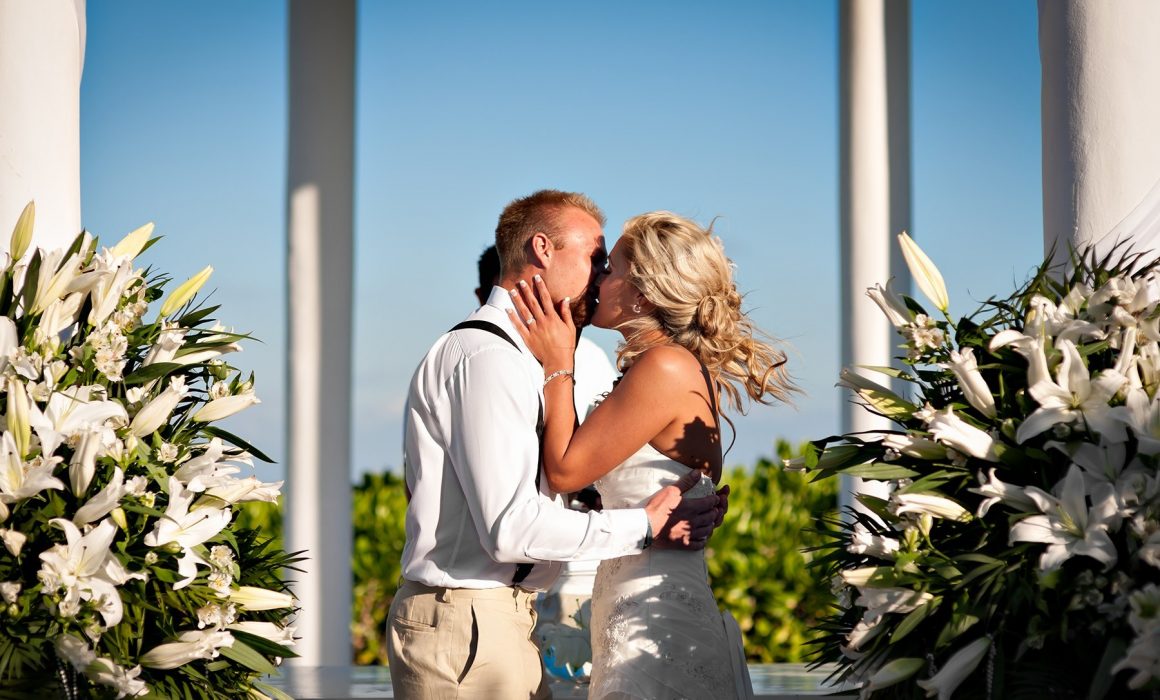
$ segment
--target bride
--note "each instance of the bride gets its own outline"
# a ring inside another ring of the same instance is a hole
[[[763,403],[785,399],[796,389],[785,370],[785,355],[757,338],[732,279],[732,267],[718,238],[692,221],[662,210],[629,219],[600,280],[599,304],[591,321],[595,326],[617,330],[625,337],[617,355],[623,378],[578,428],[574,415],[572,372],[576,334],[567,298],[554,305],[541,279],[513,290],[513,322],[545,371],[544,474],[553,490],[565,494],[595,483],[606,509],[637,507],[658,489],[697,469],[702,479],[685,497],[711,494],[722,475],[722,455],[719,398],[723,395],[731,409],[741,410],[743,395]],[[649,550],[600,564],[592,597],[593,664],[589,698],[752,697],[739,630],[731,616],[720,613],[709,586],[703,551]]]

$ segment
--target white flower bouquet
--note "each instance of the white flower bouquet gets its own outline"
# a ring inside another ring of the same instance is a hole
[[[786,467],[812,470],[821,478],[845,473],[890,484],[889,498],[859,495],[860,507],[823,527],[828,540],[814,564],[833,584],[843,607],[825,624],[816,660],[838,664],[835,680],[860,683],[865,697],[1124,697],[1160,688],[1160,265],[1119,247],[1101,258],[1090,252],[1073,254],[1066,272],[1044,266],[1008,299],[988,299],[972,316],[952,321],[942,277],[927,256],[904,233],[900,242],[917,285],[942,315],[938,319],[915,301],[878,284],[868,291],[904,339],[903,368],[859,367],[898,380],[910,389],[898,392],[848,368],[839,383],[853,391],[866,408],[892,420],[895,430],[837,436],[816,441],[807,457]]]
[[[281,696],[256,680],[283,657],[292,656],[293,629],[285,625],[295,606],[280,573],[295,560],[253,530],[231,525],[236,503],[276,500],[281,485],[238,474],[264,454],[212,423],[257,403],[251,381],[222,360],[245,336],[225,331],[210,318],[216,307],[198,308],[192,300],[211,272],[209,267],[169,293],[155,312],[168,278],[134,266],[137,255],[153,243],[151,225],[143,226],[109,249],[84,232],[65,250],[27,252],[34,222],[34,208],[30,203],[15,226],[9,252],[0,262],[0,578],[0,699],[57,689],[62,697],[120,698],[124,697],[209,698]]]

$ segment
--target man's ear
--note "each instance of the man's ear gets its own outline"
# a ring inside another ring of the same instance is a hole
[[[555,246],[549,237],[542,232],[538,232],[533,235],[529,241],[530,252],[531,254],[530,258],[533,263],[542,269],[546,269],[550,267],[550,262],[555,250]]]

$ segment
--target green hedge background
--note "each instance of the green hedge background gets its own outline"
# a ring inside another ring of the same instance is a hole
[[[821,518],[836,512],[837,480],[831,479],[811,484],[804,474],[781,470],[779,460],[799,455],[804,445],[796,449],[783,440],[776,443],[778,464],[763,459],[751,469],[736,467],[722,479],[731,486],[730,508],[724,524],[714,534],[706,551],[711,583],[720,605],[733,613],[743,631],[748,659],[754,663],[801,662],[811,652],[805,643],[818,636],[814,629],[835,602],[828,581],[816,580],[808,569],[809,554],[802,551],[822,541],[812,532]],[[353,495],[354,531],[353,564],[354,583],[351,628],[353,664],[387,664],[384,634],[387,613],[400,576],[400,560],[404,537],[405,496],[401,477],[390,473],[366,474]],[[281,536],[281,513],[279,504],[247,503],[239,516],[247,524]]]

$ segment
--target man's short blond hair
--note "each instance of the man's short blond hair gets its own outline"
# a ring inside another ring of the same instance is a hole
[[[496,230],[496,246],[500,260],[501,278],[514,270],[521,270],[530,263],[528,242],[536,232],[544,232],[558,250],[564,243],[560,240],[559,213],[568,208],[580,209],[593,217],[603,227],[606,219],[598,206],[585,194],[546,189],[515,200],[508,204],[500,215]]]

